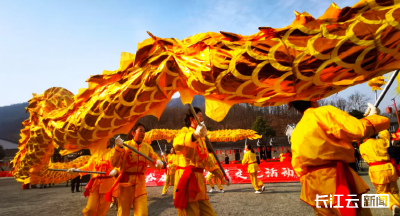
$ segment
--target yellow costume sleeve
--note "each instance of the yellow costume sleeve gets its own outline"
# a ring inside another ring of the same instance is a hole
[[[160,160],[161,160],[159,156],[157,155],[159,154],[156,154],[151,146],[149,144],[150,152],[149,150],[149,155],[148,156],[155,161]]]
[[[112,154],[111,159],[111,163],[113,167],[115,167],[120,168],[122,164],[122,159],[121,161],[122,156],[125,152],[125,149],[120,147],[116,145],[114,148],[115,151]]]
[[[382,130],[387,129],[390,125],[390,121],[385,121],[386,117],[375,115],[369,116],[359,120],[347,113],[332,106],[327,106],[320,110],[326,110],[326,113],[322,112],[321,115],[331,115],[331,118],[324,118],[331,120],[330,125],[328,121],[324,125],[328,126],[330,131],[336,138],[348,141],[348,142],[357,141],[371,136],[375,133],[377,133]]]
[[[390,145],[390,139],[391,141],[390,136],[390,134],[388,130],[384,130],[379,133],[380,139],[382,139],[386,141],[387,142],[389,142],[389,146],[386,147],[389,147]]]
[[[192,136],[193,132],[190,132],[187,128],[183,128],[182,131],[183,132],[179,134],[175,137],[174,142],[173,144],[175,149],[177,148],[180,150],[184,147],[195,148],[197,145],[195,140],[193,143],[192,138]]]
[[[244,165],[248,163],[249,161],[249,152],[250,151],[246,152],[244,156],[242,161],[242,165]]]

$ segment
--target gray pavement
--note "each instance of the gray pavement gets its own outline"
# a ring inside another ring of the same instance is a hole
[[[301,185],[300,183],[266,183],[266,192],[262,194],[255,194],[251,184],[238,184],[225,187],[225,193],[215,193],[209,194],[211,204],[218,215],[238,215],[242,216],[253,215],[276,215],[309,216],[314,215],[312,208],[306,204],[299,200]],[[22,190],[21,184],[16,182],[13,178],[0,178],[0,216],[25,216],[30,215],[53,216],[71,216],[82,215],[82,211],[85,206],[87,201],[82,192],[78,193],[71,193],[70,188],[62,184],[54,186],[50,188]],[[171,187],[168,196],[161,196],[162,187],[147,187],[149,215],[177,215],[173,205],[172,194],[173,187]],[[374,194],[376,191],[369,179],[367,172],[361,172],[360,175],[371,189],[369,193]],[[392,215],[388,209],[372,209],[372,213],[377,216]],[[112,216],[116,215],[116,211],[111,208],[107,215]]]

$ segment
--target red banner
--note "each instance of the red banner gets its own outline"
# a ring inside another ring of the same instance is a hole
[[[295,173],[290,162],[262,162],[259,166],[260,170],[258,173],[258,179],[265,183],[270,182],[290,182],[299,181],[298,177]],[[250,183],[250,178],[248,174],[246,165],[236,164],[230,164],[228,165],[224,164],[223,167],[228,176],[230,176],[233,184],[237,184]],[[145,174],[146,186],[163,186],[166,178],[165,169],[159,171],[152,169],[147,169]],[[204,176],[207,176],[208,172],[203,172]]]
[[[11,171],[0,171],[0,177],[12,177],[12,175]]]

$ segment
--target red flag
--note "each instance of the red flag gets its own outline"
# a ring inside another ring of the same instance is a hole
[[[225,149],[225,154],[227,154],[227,151]]]
[[[274,147],[271,147],[271,151],[274,151]]]
[[[220,150],[220,154],[222,154],[222,150]]]
[[[239,155],[241,153],[239,148]]]
[[[269,147],[267,147],[267,151],[269,151]]]
[[[257,151],[260,152],[260,150],[261,149],[257,148]]]
[[[289,152],[289,148],[287,146],[286,148],[287,152]]]
[[[216,154],[218,154],[218,150],[216,150]]]
[[[229,154],[231,154],[231,150],[229,150]]]
[[[282,153],[284,151],[284,147],[282,145],[281,150],[282,148]]]
[[[264,152],[264,147],[262,147],[262,151]]]

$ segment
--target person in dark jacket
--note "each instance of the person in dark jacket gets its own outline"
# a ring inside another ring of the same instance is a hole
[[[225,164],[229,164],[229,159],[228,155],[225,155]]]
[[[390,157],[394,159],[396,164],[399,164],[400,162],[400,142],[398,142],[394,141],[397,143],[393,143],[396,145],[391,145],[387,150]]]
[[[260,153],[256,152],[256,156],[257,164],[260,164],[260,159],[259,154]]]
[[[71,180],[71,192],[74,193],[74,189],[76,192],[80,192],[79,188],[81,180],[81,178],[79,174],[78,176]],[[77,153],[77,157],[76,158],[80,157],[82,155],[82,151],[81,151]]]

